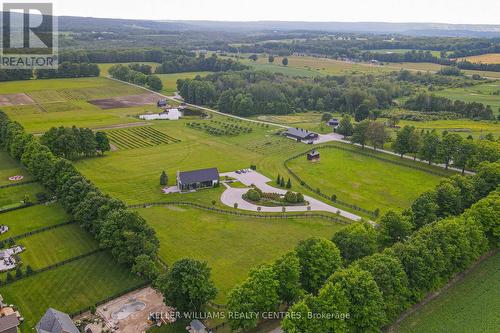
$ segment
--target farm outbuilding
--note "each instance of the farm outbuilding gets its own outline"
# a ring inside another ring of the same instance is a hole
[[[18,318],[16,314],[14,313],[1,317],[0,318],[0,333],[17,333],[18,331],[18,327],[20,323]]]
[[[162,100],[158,100],[157,103],[157,107],[165,107],[169,104],[168,103],[166,99],[160,99]]]
[[[167,109],[164,111],[160,113],[148,114],[140,115],[139,118],[145,120],[177,120],[181,118],[183,114],[177,108],[173,108],[171,109]]]
[[[219,173],[217,168],[210,168],[208,169],[203,169],[191,171],[181,172],[177,172],[177,185],[180,191],[185,191],[194,190],[202,188],[207,188],[217,186],[219,182]]]
[[[320,154],[317,150],[313,150],[308,153],[307,154],[307,160],[312,161],[321,159],[320,158]]]
[[[288,128],[284,133],[284,135],[290,138],[296,139],[298,141],[302,141],[304,140],[309,141],[313,141],[319,138],[319,136],[317,133],[311,132],[307,130],[298,128]]]

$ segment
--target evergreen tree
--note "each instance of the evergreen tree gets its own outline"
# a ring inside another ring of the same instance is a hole
[[[168,183],[168,177],[165,171],[162,171],[160,178],[160,185],[162,186],[166,186]]]

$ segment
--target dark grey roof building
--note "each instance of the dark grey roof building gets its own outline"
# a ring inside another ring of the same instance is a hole
[[[330,126],[335,127],[339,125],[339,120],[337,118],[333,118],[329,120],[327,124]]]
[[[2,317],[0,317],[0,333],[17,333],[18,331],[17,327],[19,326],[19,321],[16,314],[12,312],[12,314]]]
[[[51,308],[49,308],[44,315],[36,325],[36,329],[37,333],[79,333],[79,331],[71,319],[67,314]]]
[[[198,188],[213,187],[218,185],[219,179],[219,173],[217,168],[207,168],[209,169],[204,169],[182,172],[178,172],[177,177],[177,185],[181,191],[193,190]]]
[[[313,150],[308,153],[307,154],[307,159],[310,160],[316,160],[320,158],[320,154],[317,150]]]
[[[293,138],[301,141],[304,140],[314,140],[318,139],[319,135],[317,133],[311,132],[307,130],[298,128],[288,128],[284,133],[285,136]]]

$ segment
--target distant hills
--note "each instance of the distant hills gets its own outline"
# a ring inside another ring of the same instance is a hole
[[[68,16],[59,16],[59,30],[64,31],[120,31],[132,29],[162,31],[173,31],[204,30],[230,32],[273,31],[317,31],[328,32],[390,34],[401,34],[415,36],[471,37],[500,37],[500,25],[451,24],[439,23],[399,23],[377,22],[316,22],[270,21],[237,22],[225,21],[199,21],[177,20],[161,20],[163,21],[99,18]],[[15,25],[20,25],[21,14],[14,14],[12,20]]]

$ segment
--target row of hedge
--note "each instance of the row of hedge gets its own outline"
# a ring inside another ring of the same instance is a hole
[[[32,176],[49,190],[57,196],[58,200],[63,207],[79,224],[96,238],[101,248],[110,250],[112,254],[118,261],[131,267],[132,271],[149,278],[157,272],[156,262],[159,245],[159,241],[154,231],[141,216],[128,210],[123,202],[102,193],[92,182],[87,179],[68,161],[53,154],[48,147],[41,144],[33,135],[26,133],[23,127],[18,123],[10,120],[6,114],[0,111],[0,148],[6,150],[11,157],[21,162]]]
[[[18,206],[12,207],[0,210],[0,214],[21,209],[30,207],[36,205],[38,205],[34,203],[29,202],[21,204]]]

